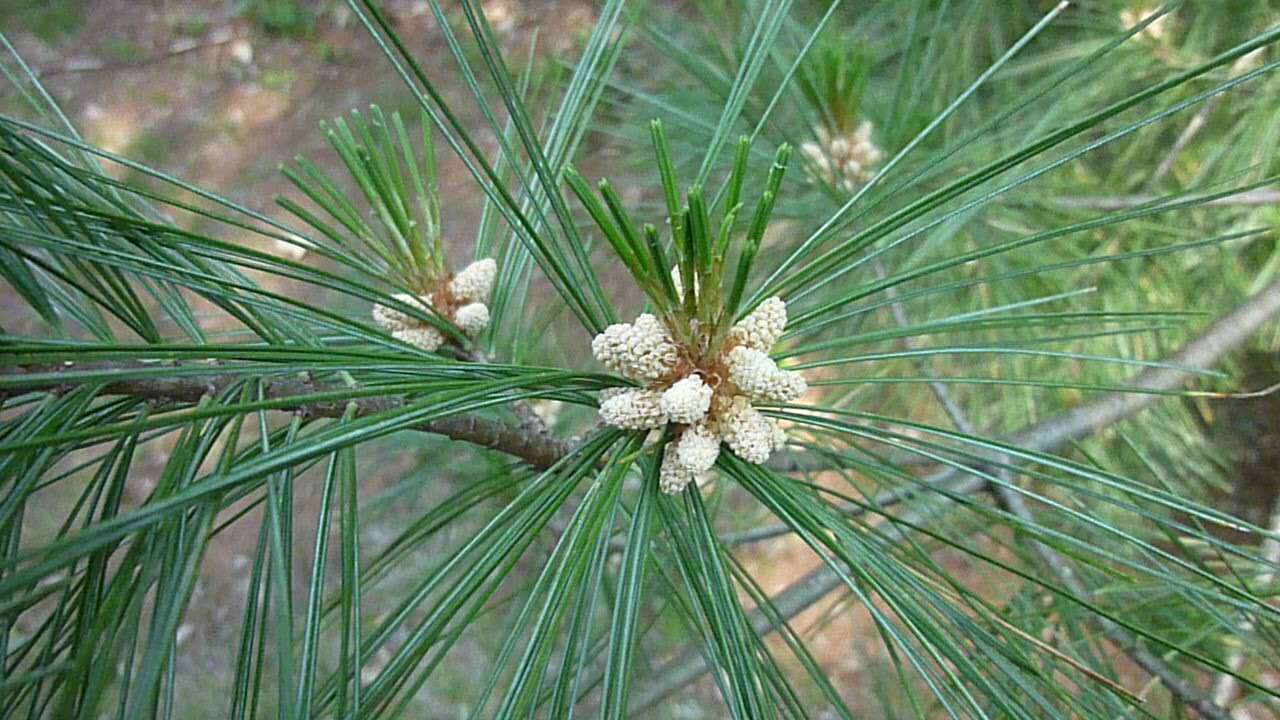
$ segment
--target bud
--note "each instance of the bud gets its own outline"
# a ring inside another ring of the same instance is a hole
[[[854,138],[855,144],[865,146],[871,144],[872,122],[864,120],[857,127],[854,134]]]
[[[851,147],[848,139],[841,137],[837,137],[831,143],[829,147],[829,152],[832,158],[839,162],[844,160],[849,157]]]
[[[695,475],[706,473],[713,467],[719,454],[720,440],[711,433],[705,425],[697,425],[685,430],[676,444],[676,458]]]
[[[391,336],[400,341],[429,352],[434,352],[444,343],[444,336],[434,328],[429,326],[417,326],[394,331]]]
[[[475,337],[487,327],[490,321],[490,315],[487,306],[480,302],[472,302],[457,309],[453,322],[468,336]]]
[[[745,461],[755,464],[762,464],[767,461],[775,448],[775,426],[744,398],[738,396],[727,414],[720,422],[720,430],[722,438],[732,451]]]
[[[659,488],[664,493],[672,495],[679,494],[694,478],[694,473],[679,460],[674,444],[668,443],[665,449],[659,472]]]
[[[789,402],[799,398],[807,389],[807,384],[802,376],[797,373],[780,369],[765,353],[743,346],[733,348],[729,356],[729,373],[731,381],[744,393],[753,399],[780,402]]]
[[[491,258],[486,258],[473,262],[454,276],[451,285],[451,291],[454,297],[461,303],[473,303],[487,300],[492,291],[497,271],[496,261]]]
[[[645,389],[627,389],[603,399],[600,405],[600,416],[603,422],[620,428],[633,430],[659,428],[668,421],[660,408],[661,393]]]
[[[763,352],[768,352],[777,342],[784,332],[787,321],[786,303],[780,297],[771,297],[761,303],[730,330],[729,338],[738,344]]]
[[[800,153],[810,162],[821,167],[828,163],[826,154],[818,143],[811,141],[805,141],[800,146]]]
[[[819,180],[839,188],[849,195],[870,180],[874,174],[873,167],[884,155],[872,138],[873,124],[864,120],[852,132],[842,135],[833,135],[823,127],[818,127],[815,133],[819,139],[818,143],[808,142],[801,145],[801,152],[809,161],[808,171],[811,180]]]
[[[404,330],[422,325],[421,321],[403,312],[384,305],[374,305],[372,312],[372,318],[377,325],[385,331],[393,333],[398,330]],[[428,308],[432,306],[432,296],[428,294],[419,297],[405,293],[399,293],[393,296],[398,301],[405,304],[421,308],[424,313],[429,313]]]
[[[642,314],[632,323],[620,323],[611,325],[593,339],[592,350],[594,357],[610,369],[634,380],[650,382],[659,379],[673,369],[678,359],[678,348],[660,321],[651,314]]]
[[[869,121],[863,121],[857,128],[854,134],[850,152],[851,166],[857,166],[851,171],[847,169],[846,174],[861,177],[869,180],[872,175],[871,167],[880,161],[883,155],[879,147],[875,145],[871,135],[873,127]]]
[[[662,394],[660,406],[671,422],[690,424],[698,422],[705,417],[710,406],[713,393],[712,388],[704,383],[699,375],[693,374],[676,382]]]
[[[773,430],[772,434],[773,448],[775,451],[784,448],[787,443],[788,439],[786,431],[779,420],[775,418],[766,418],[772,426]]]

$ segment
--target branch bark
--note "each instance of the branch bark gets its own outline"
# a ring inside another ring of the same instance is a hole
[[[572,442],[558,439],[539,429],[541,425],[525,418],[517,425],[472,414],[461,414],[418,424],[414,429],[497,450],[519,459],[538,469],[547,469],[571,450]],[[247,377],[242,374],[215,373],[207,375],[183,375],[166,378],[123,379],[105,383],[99,393],[107,395],[123,395],[155,401],[195,404],[205,395],[213,396]],[[54,380],[32,378],[31,383],[14,382],[14,376],[54,374],[73,371],[134,369],[140,367],[155,368],[154,364],[95,362],[66,364],[54,366],[22,366],[6,371],[12,386],[25,391],[56,390],[64,384]],[[274,379],[263,388],[266,399],[284,400],[342,388],[338,386],[323,385],[304,379]],[[318,402],[299,399],[298,403],[280,408],[314,417],[341,418],[346,410],[347,401]],[[395,409],[404,401],[396,397],[373,397],[355,399],[358,415],[368,415]]]

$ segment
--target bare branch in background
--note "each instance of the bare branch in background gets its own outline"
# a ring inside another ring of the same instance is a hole
[[[1161,200],[1162,196],[1141,194],[1128,196],[1110,197],[1057,197],[1050,200],[1051,204],[1077,209],[1113,211],[1135,208]],[[1280,204],[1280,190],[1255,189],[1207,201],[1203,205],[1210,206],[1262,206]]]
[[[1243,665],[1245,657],[1243,648],[1232,652],[1227,658],[1226,665],[1230,672],[1224,672],[1220,674],[1213,688],[1213,702],[1220,706],[1228,706],[1238,692],[1239,684],[1236,675]],[[1280,562],[1280,539],[1269,537],[1263,542],[1262,555],[1265,561],[1274,567]],[[1257,577],[1256,582],[1257,587],[1267,587],[1277,579],[1277,572],[1270,570]],[[1277,505],[1269,524],[1270,531],[1276,536],[1280,536],[1280,505]],[[1253,630],[1253,622],[1245,621],[1240,624],[1238,629],[1241,634],[1247,634]]]
[[[42,69],[36,72],[37,77],[46,78],[60,75],[84,73],[132,70],[160,63],[184,55],[218,47],[231,43],[237,39],[230,27],[213,29],[205,39],[180,38],[172,42],[165,51],[126,62],[109,62],[96,57],[82,57],[72,58],[60,67]]]

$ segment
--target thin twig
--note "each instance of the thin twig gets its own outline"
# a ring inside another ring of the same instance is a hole
[[[1157,656],[1139,645],[1131,634],[1109,618],[1093,614],[1092,619],[1099,627],[1105,636],[1136,664],[1157,680],[1183,704],[1193,709],[1202,717],[1212,720],[1231,720],[1230,715],[1212,700],[1204,697]],[[1069,561],[1054,549],[1036,540],[1031,541],[1032,548],[1057,579],[1082,603],[1089,602],[1094,594],[1078,576]],[[999,505],[1005,510],[1025,522],[1034,522],[1034,517],[1021,495],[1007,484],[1011,482],[1008,471],[1001,471],[1001,483],[993,489]]]
[[[1049,199],[1051,204],[1078,209],[1113,211],[1135,208],[1161,200],[1164,196],[1148,194],[1111,197],[1070,197],[1066,196]],[[1280,190],[1255,189],[1211,200],[1202,204],[1208,206],[1260,206],[1280,204]]]
[[[1177,159],[1203,129],[1207,126],[1209,117],[1223,99],[1224,95],[1215,95],[1204,102],[1201,107],[1179,134],[1169,151],[1148,180],[1148,186],[1155,186],[1172,170]],[[1231,75],[1237,76],[1251,71],[1260,64],[1261,52],[1256,50],[1237,59],[1231,67]]]
[[[1169,358],[1170,363],[1187,369],[1153,368],[1137,374],[1129,385],[1140,390],[1167,390],[1177,387],[1189,377],[1191,369],[1206,369],[1243,343],[1264,324],[1280,315],[1280,282],[1278,278],[1213,323]],[[1009,441],[1036,452],[1052,452],[1132,415],[1152,404],[1159,396],[1148,393],[1134,394],[1115,392],[1035,424],[1011,437]],[[633,713],[652,706],[709,671],[702,655],[695,651],[689,651],[656,669],[652,675],[661,679],[635,692],[631,705]],[[782,618],[790,619],[820,600],[843,583],[839,575],[824,564],[801,577],[776,596],[774,602]],[[928,476],[923,483],[928,487],[944,487],[955,496],[971,495],[986,489],[986,482],[976,474],[950,468]],[[926,496],[885,532],[889,535],[906,533],[897,529],[931,519],[957,506],[951,496]],[[777,630],[767,616],[757,611],[751,614],[752,625],[759,634],[766,635]]]
[[[1227,392],[1196,391],[1188,393],[1188,395],[1198,397],[1204,397],[1218,399],[1250,399],[1264,397],[1280,391],[1280,381],[1261,389],[1253,391]]]
[[[1210,97],[1187,124],[1179,135],[1170,149],[1148,181],[1153,186],[1165,177],[1172,169],[1178,157],[1181,153],[1207,124],[1208,118],[1221,99],[1221,95]]]

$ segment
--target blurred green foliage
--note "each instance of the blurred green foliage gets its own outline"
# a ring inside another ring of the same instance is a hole
[[[0,31],[8,33],[21,29],[27,31],[46,42],[52,43],[65,38],[80,29],[84,22],[85,0],[8,0],[16,5],[0,12]]]
[[[240,0],[240,12],[268,34],[293,38],[302,38],[310,35],[314,27],[315,19],[312,10],[299,0]]]

